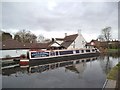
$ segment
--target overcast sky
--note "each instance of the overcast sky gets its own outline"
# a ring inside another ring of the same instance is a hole
[[[112,37],[115,39],[119,38],[118,37],[118,3],[116,2],[80,2],[73,0],[67,1],[67,2],[60,0],[42,0],[39,2],[2,2],[2,25],[0,25],[0,28],[5,31],[7,31],[11,33],[14,33],[20,30],[24,29],[29,30],[33,33],[37,35],[41,34],[47,38],[64,37],[64,33],[72,34],[76,34],[78,31],[79,28],[81,31],[81,32],[86,40],[89,41],[92,39],[96,39],[101,32],[102,29],[107,26],[111,26],[112,28]]]

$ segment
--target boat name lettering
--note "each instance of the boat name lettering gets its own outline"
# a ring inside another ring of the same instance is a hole
[[[39,57],[49,56],[49,52],[31,52],[31,56],[34,57],[40,56]]]

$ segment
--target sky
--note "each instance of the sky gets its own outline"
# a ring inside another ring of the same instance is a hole
[[[24,29],[28,30],[37,35],[37,36],[42,34],[44,37],[49,38],[61,38],[65,36],[65,32],[66,33],[69,35],[78,33],[78,30],[81,30],[81,32],[84,37],[88,42],[93,39],[95,39],[101,34],[101,30],[106,27],[108,26],[112,27],[111,34],[112,32],[112,38],[114,39],[118,39],[118,3],[116,2],[108,2],[104,0],[96,0],[99,2],[95,2],[95,0],[89,0],[85,1],[81,0],[82,1],[74,0],[39,0],[39,2],[36,0],[25,1],[16,0],[16,2],[13,0],[11,2],[7,0],[2,0],[2,2],[0,4],[1,8],[2,6],[2,11],[0,9],[0,11],[2,14],[1,16],[0,14],[0,19],[2,19],[2,23],[0,23],[0,29],[2,29],[4,31],[9,32],[13,34],[20,30]],[[118,0],[114,0],[116,1]]]

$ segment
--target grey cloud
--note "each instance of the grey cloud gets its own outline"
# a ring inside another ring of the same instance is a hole
[[[50,3],[46,2],[33,3],[27,2],[23,2],[17,3],[13,2],[9,3],[10,2],[5,2],[2,4],[2,8],[3,12],[2,13],[3,19],[2,21],[4,30],[5,29],[13,28],[17,29],[21,29],[23,28],[33,30],[38,29],[47,30],[45,31],[64,30],[75,30],[80,28],[83,29],[84,32],[86,32],[90,33],[91,31],[94,32],[99,31],[107,25],[112,25],[110,26],[116,29],[117,29],[117,9],[118,11],[117,3],[113,2],[110,3],[106,2],[95,2],[97,3],[89,2],[55,2],[56,5],[55,6],[49,5],[51,6],[47,5]]]

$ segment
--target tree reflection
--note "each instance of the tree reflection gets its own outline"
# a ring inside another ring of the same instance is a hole
[[[101,67],[103,70],[105,74],[109,74],[108,73],[111,69],[113,65],[113,60],[114,58],[117,59],[120,57],[120,51],[116,52],[110,52],[105,54],[101,54],[99,58],[100,59],[100,63]]]
[[[105,57],[107,58],[105,69],[106,74],[109,72],[112,66],[112,62],[110,62],[110,57],[109,56]]]
[[[100,57],[100,65],[103,70],[104,73],[107,74],[109,74],[107,73],[111,70],[113,63],[110,59],[110,56],[108,55],[106,56],[104,56]],[[103,58],[105,59],[102,59]]]

